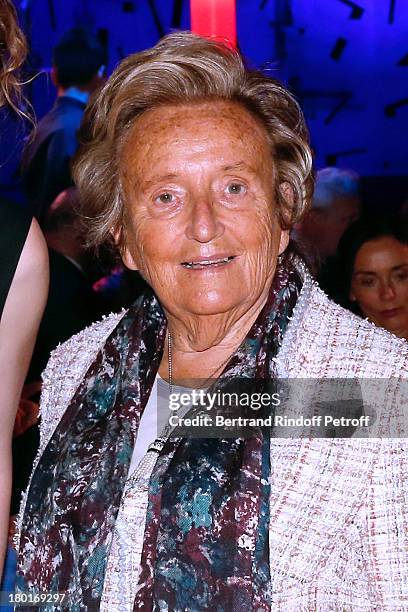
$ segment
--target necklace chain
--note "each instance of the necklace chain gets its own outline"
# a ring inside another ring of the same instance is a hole
[[[172,339],[170,331],[168,329],[168,373],[169,385],[170,395],[172,392],[173,383],[172,372],[173,371],[172,364]]]
[[[159,437],[154,440],[149,446],[147,451],[140,461],[138,465],[126,481],[126,488],[121,501],[122,507],[125,502],[129,491],[136,486],[147,487],[149,478],[152,471],[158,455],[161,451],[173,428],[168,422],[164,428]],[[173,340],[170,331],[168,331],[168,369],[169,393],[172,394],[173,384]],[[219,369],[224,367],[230,359],[230,355],[226,360],[218,366],[204,382],[202,388],[205,388],[206,384],[214,375]]]

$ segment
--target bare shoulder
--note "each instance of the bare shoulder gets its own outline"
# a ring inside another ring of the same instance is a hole
[[[6,301],[2,318],[2,324],[6,333],[10,331],[13,336],[13,342],[16,347],[20,336],[22,341],[28,341],[33,343],[47,299],[49,278],[48,251],[45,240],[36,220],[32,220],[29,232],[22,250]]]
[[[10,325],[14,319],[20,318],[20,324],[23,328],[32,321],[34,325],[42,315],[48,292],[49,273],[48,258],[48,251],[46,243],[37,221],[33,219],[23,248],[17,266],[5,305],[4,315],[10,319]],[[24,313],[24,319],[20,317]],[[18,328],[14,331],[18,333]]]
[[[7,431],[11,430],[23,382],[26,375],[36,336],[47,298],[49,273],[48,268],[48,253],[45,241],[37,222],[33,220],[21,254],[18,263],[7,297],[1,317],[0,328],[0,373],[2,384],[0,391],[0,404],[3,410],[3,418],[5,427]]]
[[[46,243],[37,221],[33,218],[21,255],[15,274],[15,281],[19,282],[23,278],[25,281],[35,275],[37,280],[44,277],[48,280],[48,252]]]

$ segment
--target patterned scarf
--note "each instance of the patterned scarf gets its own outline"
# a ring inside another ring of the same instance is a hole
[[[67,600],[59,609],[72,612],[99,609],[112,534],[129,468],[141,415],[146,405],[162,357],[167,322],[155,296],[150,293],[138,300],[113,331],[90,367],[43,453],[31,479],[21,530],[17,586],[19,591],[42,592],[67,592]],[[222,612],[237,610],[266,610],[270,608],[268,589],[270,580],[268,531],[269,511],[270,439],[259,430],[252,438],[169,439],[161,452],[150,480],[141,572],[134,610],[212,610]],[[215,387],[221,391],[232,377],[264,379],[275,377],[274,361],[301,288],[301,278],[289,259],[277,267],[268,299],[246,338],[229,362]],[[23,609],[40,610],[41,605]]]

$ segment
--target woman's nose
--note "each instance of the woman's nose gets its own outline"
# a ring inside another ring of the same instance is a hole
[[[199,198],[191,207],[190,215],[187,227],[186,234],[188,238],[203,243],[209,242],[221,236],[224,232],[224,226],[215,207],[209,198]]]
[[[394,285],[390,282],[385,282],[381,284],[380,289],[380,293],[381,299],[386,300],[391,300],[395,298],[396,293]]]

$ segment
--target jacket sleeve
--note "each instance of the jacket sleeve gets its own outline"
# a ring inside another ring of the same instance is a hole
[[[94,360],[98,351],[103,345],[105,341],[124,314],[124,312],[105,317],[102,321],[95,323],[72,337],[67,341],[56,348],[52,353],[49,361],[42,375],[43,383],[40,406],[40,448],[44,448],[63,415],[86,372]]]
[[[43,373],[43,384],[40,405],[40,445],[35,459],[27,488],[22,497],[17,523],[15,542],[16,551],[18,549],[22,522],[25,509],[26,501],[32,478],[44,450],[84,375],[108,337],[123,316],[125,311],[111,315],[85,329],[57,347],[52,353],[48,363]]]

